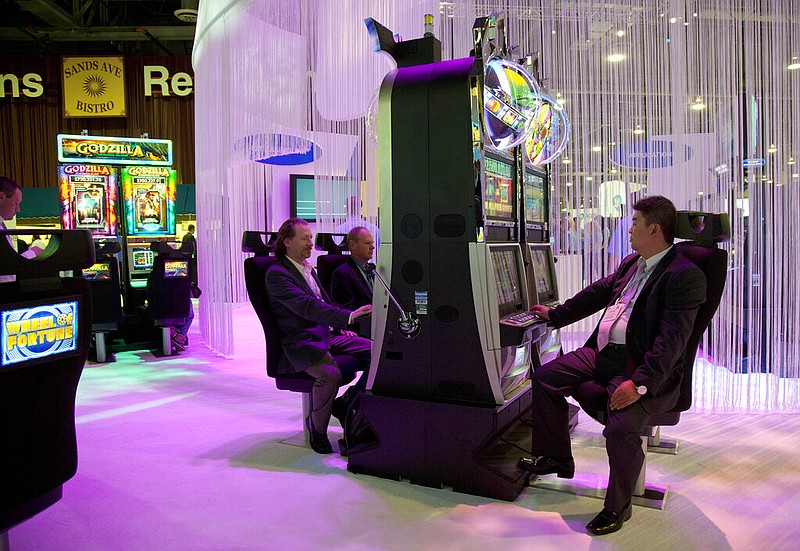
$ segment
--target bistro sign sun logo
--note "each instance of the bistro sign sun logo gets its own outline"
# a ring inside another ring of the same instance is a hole
[[[96,57],[62,57],[62,72],[64,95],[64,117],[117,117],[126,115],[125,102],[124,59],[119,56],[100,56]]]

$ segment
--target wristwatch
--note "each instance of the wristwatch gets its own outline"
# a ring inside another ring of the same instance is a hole
[[[648,388],[644,385],[637,385],[636,387],[636,391],[638,395],[643,396],[647,393]]]

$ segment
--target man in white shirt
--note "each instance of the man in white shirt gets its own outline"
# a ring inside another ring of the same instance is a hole
[[[22,201],[22,190],[17,182],[4,176],[0,176],[0,229],[6,229],[5,221],[12,220],[20,210],[20,205]],[[41,242],[38,241],[30,246],[28,250],[20,255],[26,258],[32,258],[42,252]],[[15,275],[0,275],[0,283],[17,280]],[[14,242],[10,236],[5,236],[12,248],[16,249]]]
[[[583,382],[595,380],[607,385],[608,397],[604,434],[610,467],[609,481],[603,509],[586,527],[590,533],[601,535],[617,531],[631,516],[631,497],[645,457],[639,438],[651,415],[670,410],[678,401],[684,369],[684,351],[693,329],[698,309],[706,299],[706,280],[702,271],[672,246],[678,219],[674,205],[662,196],[650,196],[634,204],[633,224],[629,231],[631,248],[638,253],[626,257],[614,273],[593,283],[556,308],[535,305],[530,309],[558,329],[606,308],[600,322],[583,347],[559,357],[535,370],[532,383],[533,405],[533,458],[520,458],[519,467],[535,475],[555,474],[563,478],[574,477],[575,465],[571,452],[566,396],[572,395]]]
[[[284,222],[278,232],[275,253],[280,259],[268,269],[265,279],[271,309],[281,333],[282,354],[278,370],[285,373],[305,372],[316,379],[312,392],[312,411],[306,423],[309,430],[312,448],[318,453],[330,453],[332,448],[327,437],[327,429],[337,392],[343,381],[343,376],[332,355],[345,354],[355,356],[365,374],[369,366],[372,341],[357,336],[346,328],[356,319],[371,314],[371,305],[362,306],[352,311],[334,306],[324,290],[309,262],[313,246],[313,235],[308,223],[294,217]],[[367,381],[363,374],[354,388],[363,389]]]

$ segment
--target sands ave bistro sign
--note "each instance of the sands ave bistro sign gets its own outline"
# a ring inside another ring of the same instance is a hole
[[[62,57],[63,111],[65,117],[126,117],[125,94],[124,61],[122,56],[102,56],[98,57]]]

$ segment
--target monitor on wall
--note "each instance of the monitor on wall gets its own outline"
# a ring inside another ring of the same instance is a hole
[[[310,222],[317,222],[322,216],[337,219],[345,219],[347,215],[347,198],[351,196],[357,196],[358,191],[353,182],[339,178],[319,177],[315,180],[313,175],[290,174],[290,216]],[[332,198],[332,200],[317,199],[317,190],[318,186],[324,193],[320,196]]]

